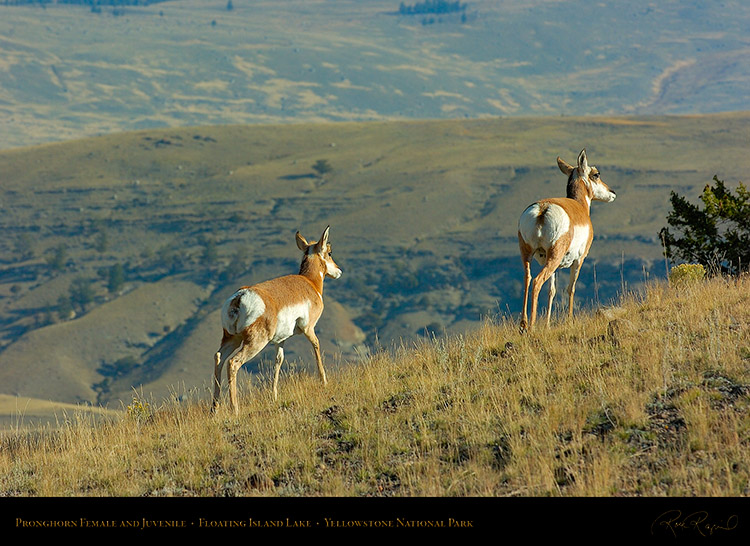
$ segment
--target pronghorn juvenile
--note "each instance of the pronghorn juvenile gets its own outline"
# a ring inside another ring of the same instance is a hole
[[[569,300],[568,316],[572,318],[575,287],[581,266],[589,251],[593,238],[593,229],[590,217],[590,207],[592,199],[611,203],[617,195],[602,181],[597,167],[589,166],[584,148],[579,154],[577,167],[573,167],[558,157],[557,162],[561,171],[568,176],[567,197],[544,199],[529,206],[521,215],[518,227],[519,246],[524,268],[524,296],[522,316],[520,326],[522,330],[533,328],[536,318],[539,293],[544,282],[550,280],[547,314],[547,325],[549,326],[552,304],[556,291],[556,269],[570,267],[570,278],[567,289]],[[530,324],[527,315],[528,293],[531,278],[530,263],[532,256],[544,267],[533,280]]]
[[[221,313],[223,336],[220,347],[215,356],[213,410],[218,406],[221,387],[221,374],[224,363],[228,362],[227,375],[231,406],[235,414],[239,413],[236,389],[236,376],[241,367],[260,352],[269,342],[276,345],[276,355],[273,388],[273,395],[276,400],[279,373],[284,357],[284,341],[293,335],[302,333],[311,343],[321,380],[325,386],[327,380],[322,361],[319,342],[314,330],[324,308],[322,296],[324,277],[340,278],[342,272],[331,256],[331,246],[328,241],[330,225],[324,231],[319,241],[307,242],[297,231],[296,236],[297,247],[304,252],[299,274],[284,276],[237,290],[223,305]]]

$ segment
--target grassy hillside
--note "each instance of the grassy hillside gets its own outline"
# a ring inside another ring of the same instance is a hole
[[[297,270],[300,257],[293,240],[296,229],[314,239],[329,223],[336,261],[345,269],[342,279],[326,282],[326,310],[320,324],[320,334],[329,367],[355,362],[370,350],[435,334],[467,332],[480,326],[483,317],[515,316],[521,308],[521,270],[517,250],[516,224],[519,211],[536,198],[564,193],[565,179],[554,163],[558,154],[571,161],[582,147],[619,196],[614,203],[592,205],[595,241],[578,283],[577,302],[583,308],[605,303],[647,279],[664,275],[665,267],[656,233],[665,224],[670,189],[695,197],[715,173],[732,185],[750,170],[745,144],[750,138],[750,115],[740,114],[690,117],[509,119],[457,121],[231,126],[143,131],[0,152],[3,187],[0,252],[0,380],[2,393],[69,403],[108,404],[116,410],[129,400],[134,386],[160,399],[205,393],[220,333],[217,310],[234,288]],[[288,344],[290,365],[310,369],[310,350],[303,340]],[[312,166],[323,159],[332,169],[321,176]],[[113,284],[112,271],[120,266],[124,282]],[[263,369],[265,355],[248,370]]]
[[[194,400],[182,405],[135,398],[120,419],[94,426],[76,423],[42,435],[19,432],[3,435],[0,457],[0,495],[41,496],[583,496],[742,496],[750,494],[750,279],[744,278],[670,287],[663,283],[650,283],[643,292],[627,295],[618,305],[578,315],[573,321],[521,336],[513,323],[486,322],[477,333],[418,342],[393,353],[378,352],[356,366],[334,372],[326,389],[308,373],[284,373],[278,403],[272,400],[268,378],[242,385],[240,416],[234,418],[224,406],[212,416],[205,401]]]
[[[655,3],[650,0],[604,3],[581,0],[474,0],[468,3],[466,17],[398,16],[399,0],[234,0],[230,11],[226,1],[178,0],[143,6],[92,9],[64,4],[0,6],[0,149],[141,129],[245,123],[327,122],[408,119],[455,119],[512,116],[688,114],[750,109],[747,98],[750,68],[746,35],[750,10],[744,2],[725,2],[716,10],[700,0]]]

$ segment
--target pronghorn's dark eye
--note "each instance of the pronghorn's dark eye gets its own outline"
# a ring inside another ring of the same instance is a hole
[[[598,179],[600,176],[598,172],[594,173],[592,175],[593,178]]]

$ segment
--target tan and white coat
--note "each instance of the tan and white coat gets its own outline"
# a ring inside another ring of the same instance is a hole
[[[228,362],[227,375],[231,409],[238,414],[236,379],[239,369],[270,343],[276,345],[276,355],[273,388],[274,400],[279,395],[277,390],[279,373],[284,357],[284,342],[293,335],[303,334],[311,343],[321,381],[326,385],[327,381],[320,350],[320,345],[314,329],[323,311],[323,284],[325,277],[339,278],[342,272],[331,256],[331,246],[328,241],[330,227],[327,227],[319,241],[308,242],[297,232],[296,237],[297,247],[304,252],[299,274],[280,277],[251,286],[242,287],[226,300],[222,307],[221,315],[223,335],[220,347],[215,355],[213,409],[218,407],[221,388],[221,374],[224,364]]]
[[[611,202],[617,196],[602,180],[596,167],[588,165],[586,153],[583,149],[578,157],[578,164],[575,168],[558,157],[557,162],[561,171],[568,176],[567,197],[545,199],[532,204],[521,215],[518,226],[519,247],[524,268],[524,296],[522,316],[520,326],[522,330],[532,329],[536,319],[539,293],[543,284],[550,279],[547,313],[547,326],[550,321],[552,305],[556,290],[555,271],[560,268],[570,268],[570,278],[567,289],[568,297],[568,316],[572,317],[575,286],[582,264],[589,252],[593,238],[593,228],[590,218],[590,207],[592,200]],[[527,313],[529,288],[531,281],[530,263],[533,256],[543,267],[533,281],[530,323]]]

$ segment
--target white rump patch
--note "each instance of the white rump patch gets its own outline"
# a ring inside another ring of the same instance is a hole
[[[265,304],[260,296],[250,289],[240,289],[229,298],[225,302],[222,307],[221,315],[223,328],[230,334],[236,334],[244,330],[258,319],[265,311]]]
[[[519,231],[524,241],[533,248],[538,260],[541,255],[536,252],[540,249],[544,250],[544,257],[552,245],[563,235],[570,229],[570,220],[563,208],[555,204],[548,204],[545,216],[545,221],[541,223],[537,222],[540,212],[540,205],[536,203],[527,208],[522,214],[519,223]]]

